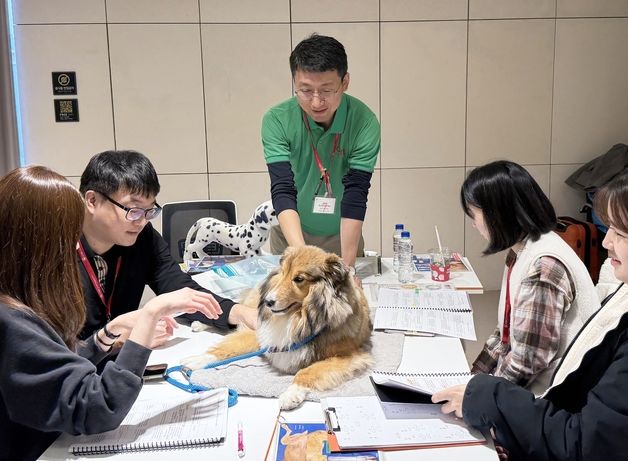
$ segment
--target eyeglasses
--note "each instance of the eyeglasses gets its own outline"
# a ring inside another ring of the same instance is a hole
[[[316,95],[320,101],[325,101],[330,98],[334,97],[342,88],[342,83],[336,90],[326,89],[321,90],[303,89],[296,89],[295,92],[296,96],[306,101],[311,101],[314,97]]]
[[[125,218],[130,221],[137,221],[145,217],[147,221],[156,218],[160,214],[162,209],[160,205],[156,203],[154,208],[147,209],[136,207],[127,207],[114,200],[106,194],[98,192],[110,202],[120,208],[126,212]]]

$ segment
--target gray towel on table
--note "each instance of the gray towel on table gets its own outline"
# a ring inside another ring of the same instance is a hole
[[[212,388],[221,387],[228,387],[243,395],[266,397],[277,397],[287,389],[295,376],[281,373],[271,367],[263,357],[254,357],[211,369],[201,369],[192,373],[191,381],[195,384]],[[403,349],[404,335],[399,333],[372,332],[372,352],[374,359],[374,370],[395,372],[400,364]],[[328,396],[347,396],[370,395],[375,394],[369,379],[369,373],[365,372],[360,376],[349,381],[334,389],[322,392],[316,391],[311,391],[305,400],[317,401]]]

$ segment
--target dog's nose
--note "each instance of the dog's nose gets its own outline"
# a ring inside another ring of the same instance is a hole
[[[275,305],[275,301],[274,299],[266,298],[264,301],[265,306],[271,308],[269,307],[273,307]]]

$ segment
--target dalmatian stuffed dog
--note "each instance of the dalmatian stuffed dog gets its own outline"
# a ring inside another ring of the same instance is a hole
[[[185,243],[184,260],[206,256],[202,249],[212,242],[216,242],[233,251],[249,257],[262,254],[261,248],[269,237],[271,227],[278,224],[276,213],[270,200],[259,205],[255,210],[249,221],[245,224],[235,225],[213,218],[201,218],[189,229]]]

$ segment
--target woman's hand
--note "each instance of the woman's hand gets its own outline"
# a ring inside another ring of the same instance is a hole
[[[167,316],[160,319],[157,323],[153,340],[150,346],[151,349],[164,345],[172,336],[174,332],[174,329],[178,328],[178,324],[174,318],[169,316]]]
[[[111,320],[107,325],[108,331],[115,335],[120,335],[115,341],[122,345],[128,338],[133,328],[137,323],[141,316],[140,309],[120,315]],[[170,316],[166,316],[158,320],[155,328],[154,337],[150,347],[152,349],[160,346],[166,343],[173,334],[174,330],[178,327],[176,320]],[[106,342],[111,340],[104,337],[101,338]]]
[[[462,418],[462,404],[467,384],[458,385],[450,387],[437,392],[432,395],[432,403],[446,402],[441,407],[441,411],[446,414],[454,412],[457,417]]]
[[[185,288],[160,295],[152,299],[142,308],[134,312],[135,316],[133,326],[128,339],[146,347],[151,348],[164,344],[172,334],[176,324],[172,316],[182,313],[189,313],[200,312],[210,319],[217,319],[222,310],[217,302],[211,294],[194,290],[189,288]]]
[[[183,288],[178,290],[160,295],[152,298],[139,312],[146,310],[159,317],[171,316],[182,313],[189,313],[200,312],[210,319],[217,319],[223,310],[211,294],[194,290],[190,288]]]

